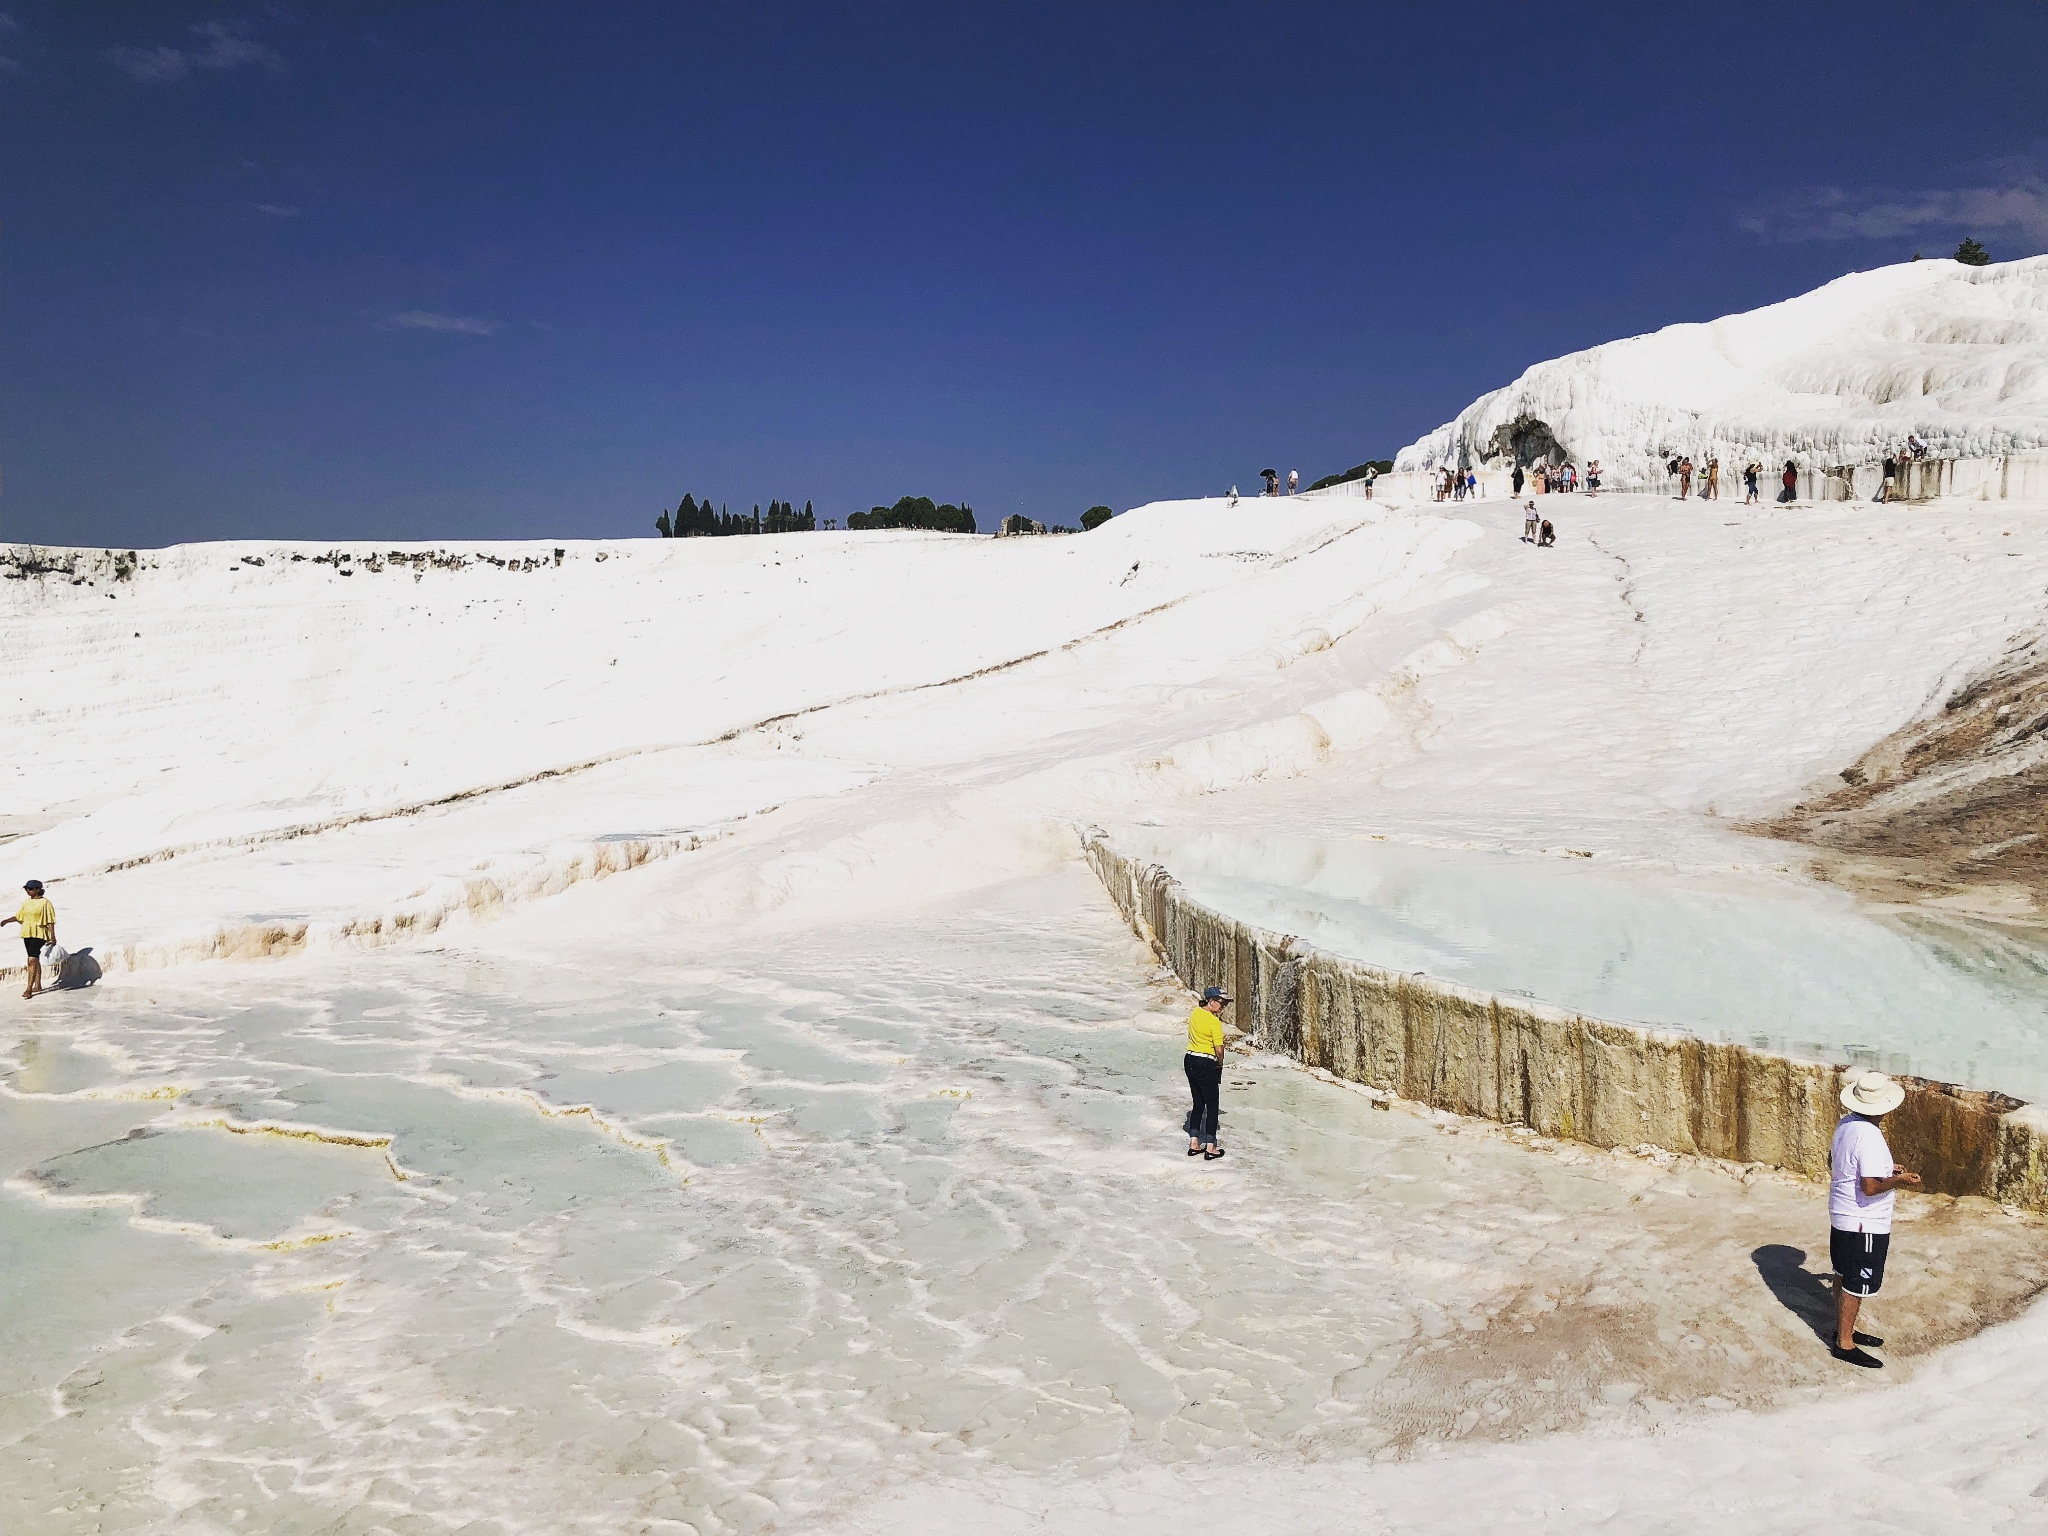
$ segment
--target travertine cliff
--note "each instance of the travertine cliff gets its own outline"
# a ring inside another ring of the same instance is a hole
[[[1845,1068],[1604,1020],[1380,969],[1303,947],[1289,937],[1244,925],[1191,900],[1164,868],[1127,859],[1096,833],[1085,839],[1086,855],[1125,918],[1190,988],[1222,984],[1236,997],[1233,1021],[1265,1046],[1327,1071],[1428,1105],[1604,1147],[1641,1145],[1782,1169],[1824,1179]],[[1900,1163],[1920,1172],[1930,1193],[1977,1196],[2048,1212],[2048,1116],[2003,1094],[1907,1078],[1907,1101],[1886,1120],[1886,1134]]]

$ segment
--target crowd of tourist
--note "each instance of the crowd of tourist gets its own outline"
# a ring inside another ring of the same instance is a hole
[[[1675,500],[1697,499],[1702,501],[1719,500],[1721,467],[1717,456],[1710,453],[1700,465],[1688,454],[1679,453],[1666,459],[1666,472],[1676,484]],[[1881,503],[1901,499],[1907,466],[1924,460],[1928,454],[1927,444],[1915,434],[1908,434],[1904,448],[1888,449],[1881,462],[1881,482],[1872,499]],[[1760,461],[1752,460],[1744,464],[1740,472],[1745,491],[1744,505],[1759,503],[1764,467]],[[1800,474],[1797,461],[1787,459],[1779,476],[1781,488],[1775,500],[1785,505],[1798,499]],[[1846,469],[1828,472],[1846,476]]]
[[[1556,465],[1540,460],[1528,466],[1516,463],[1510,473],[1511,496],[1520,497],[1527,491],[1532,494],[1598,494],[1601,484],[1602,466],[1597,458],[1589,461],[1583,473],[1576,464],[1568,461]],[[1446,466],[1436,471],[1432,485],[1432,497],[1438,501],[1460,501],[1482,498],[1486,492],[1477,470],[1470,467],[1460,469]]]
[[[1600,460],[1589,460],[1583,472],[1571,460],[1555,463],[1542,458],[1526,465],[1515,461],[1508,471],[1511,498],[1580,493],[1597,496],[1603,484]],[[1668,455],[1664,465],[1675,486],[1675,500],[1720,501],[1723,467],[1717,453],[1709,451],[1700,461],[1687,452]],[[1882,482],[1872,500],[1880,502],[1898,501],[1905,493],[1907,467],[1928,458],[1928,445],[1916,434],[1908,434],[1903,447],[1887,451],[1882,462]],[[1484,497],[1488,490],[1476,468],[1444,466],[1432,471],[1429,487],[1433,501],[1460,502]],[[1744,505],[1759,505],[1767,472],[1764,462],[1752,458],[1739,467]],[[1795,460],[1787,459],[1777,477],[1780,488],[1774,499],[1782,505],[1798,501],[1801,471]],[[1280,495],[1277,474],[1267,470],[1267,495]],[[1848,471],[1830,470],[1829,474],[1844,476]]]

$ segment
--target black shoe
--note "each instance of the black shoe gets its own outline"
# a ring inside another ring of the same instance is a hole
[[[1862,1368],[1875,1369],[1883,1369],[1884,1362],[1858,1348],[1843,1350],[1838,1346],[1830,1345],[1830,1352],[1836,1359]]]
[[[1860,1332],[1856,1332],[1852,1336],[1856,1345],[1868,1348],[1880,1348],[1884,1346],[1885,1340],[1881,1337]]]

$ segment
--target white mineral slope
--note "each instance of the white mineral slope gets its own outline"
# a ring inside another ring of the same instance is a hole
[[[484,1211],[513,1145],[476,1105],[540,1105],[579,1173],[474,1239],[510,1295],[502,1315],[473,1312],[477,1270],[443,1291],[428,1277],[455,1241],[438,1219],[389,1244],[340,1238],[258,1273],[265,1292],[192,1363],[153,1366],[159,1333],[201,1328],[185,1317],[38,1329],[56,1382],[77,1366],[79,1392],[0,1395],[57,1494],[88,1484],[105,1436],[136,1436],[151,1529],[197,1529],[196,1488],[229,1512],[275,1496],[263,1477],[361,1429],[379,1457],[296,1499],[339,1511],[428,1479],[435,1525],[528,1500],[501,1530],[667,1529],[559,1423],[591,1400],[582,1387],[536,1394],[558,1484],[506,1483],[522,1469],[421,1452],[421,1403],[479,1449],[499,1444],[500,1409],[531,1385],[612,1375],[604,1349],[672,1347],[626,1303],[576,1331],[540,1326],[510,1264],[575,1212],[603,1225],[623,1198],[606,1126],[629,1126],[644,1187],[606,1243],[647,1242],[650,1288],[727,1241],[666,1224],[697,1216],[642,1144],[663,1136],[701,1164],[687,1199],[733,1188],[734,1234],[777,1245],[833,1195],[864,1209],[899,1138],[833,1108],[914,1049],[892,1033],[821,1028],[798,992],[883,990],[965,1029],[989,1009],[990,976],[963,961],[953,991],[934,991],[940,960],[1019,927],[1034,966],[1083,936],[1091,1013],[1037,973],[1003,979],[1020,1041],[1115,1031],[1141,963],[1076,865],[1074,824],[1094,820],[1393,837],[1706,869],[1784,860],[1724,822],[1791,801],[2039,623],[2048,579],[2048,507],[1740,508],[1622,497],[1550,502],[1560,544],[1534,551],[1503,503],[1405,509],[1338,500],[1158,503],[1074,539],[821,534],[676,544],[497,548],[457,569],[350,554],[355,575],[266,545],[165,550],[129,580],[26,578],[0,586],[8,866],[50,880],[67,940],[149,964],[264,949],[266,932],[309,945],[431,941],[418,965],[514,976],[538,1016],[493,1021],[466,1002],[346,1004],[327,977],[374,978],[365,958],[187,967],[173,979],[139,972],[6,1011],[7,1053],[52,1079],[31,1104],[0,1096],[0,1130],[34,1147],[0,1175],[101,1146],[127,1158],[79,1200],[172,1184],[174,1137],[121,1137],[201,1113],[409,1131],[394,1156],[476,1160],[392,1195]],[[929,1483],[861,1516],[869,1529],[1031,1528],[1034,1520],[1138,1530],[1201,1503],[1258,1530],[1443,1528],[1470,1519],[1472,1488],[1537,1529],[1779,1529],[1891,1498],[1913,1530],[2023,1529],[2040,1514],[2040,1313],[1972,1347],[1855,1384],[1856,1401],[1748,1419],[1689,1409],[1668,1434],[1546,1440],[1384,1465],[1273,1459],[1159,1473],[1107,1446],[1084,1473],[1044,1443],[967,1489]],[[1286,1175],[1285,1155],[1183,1171],[1157,1092],[1172,1071],[1171,1016],[1130,1048],[1133,1089],[1102,1096],[1105,1153],[1142,1180]],[[781,1093],[839,1141],[793,1183],[719,1182],[689,1137],[729,1132],[751,1146]],[[734,999],[784,991],[790,1037],[746,1100],[672,1080],[668,1008],[698,1019],[692,1062],[763,1049]],[[917,1095],[1017,1115],[1001,1149],[1037,1177],[1067,1156],[1025,1112],[1065,1099],[1029,1061],[1008,1088],[939,1063]],[[1318,1328],[1299,1390],[1307,1418],[1342,1409],[1322,1368],[1323,1317],[1252,1282],[1202,1304],[1248,1330]],[[1115,1206],[1112,1286],[1192,1318],[1191,1286]],[[941,1304],[904,1350],[902,1372],[951,1397],[962,1383],[954,1316]],[[700,1388],[741,1393],[741,1427],[809,1400],[711,1353]],[[1283,1211],[1279,1237],[1353,1276],[1380,1250]],[[102,1267],[178,1293],[167,1260],[108,1218]],[[299,1031],[177,1004],[188,987],[241,1006],[273,989],[311,1020]],[[590,996],[649,990],[644,1055],[626,1054]],[[666,1426],[700,1410],[674,1397],[645,1363],[614,1374]],[[806,1516],[893,1464],[848,1454],[800,1505]],[[970,936],[977,893],[1009,883],[1030,901]],[[15,1189],[0,1216],[41,1235],[55,1207]],[[973,1203],[1024,1176],[989,1163],[956,1177]],[[111,1414],[93,1418],[97,1376],[120,1329]],[[427,1359],[451,1344],[494,1371],[440,1375]],[[661,967],[719,969],[714,997],[695,996]],[[933,1131],[931,1180],[953,1184],[959,1148]],[[1343,1210],[1399,1204],[1390,1184],[1344,1191]],[[269,1407],[305,1401],[323,1427],[287,1432]],[[577,1295],[601,1291],[603,1247],[585,1272],[567,1244]],[[1170,1369],[1156,1407],[1175,1420],[1192,1397]],[[880,916],[925,947],[877,953]],[[206,1154],[228,1169],[258,1140],[235,1135]],[[1046,1397],[1093,1393],[1063,1362]],[[766,1501],[734,1505],[719,1530],[765,1519]],[[1215,1247],[1243,1256],[1242,1215]]]
[[[1555,505],[1560,547],[1529,550],[1504,503],[1468,503],[1453,516],[1353,502],[1158,503],[1081,537],[1024,541],[853,534],[570,548],[562,565],[362,573],[208,546],[166,552],[128,584],[7,583],[5,723],[9,864],[50,881],[61,906],[92,916],[67,937],[138,964],[322,942],[386,942],[681,852],[706,871],[687,901],[703,911],[763,912],[788,903],[828,916],[838,883],[941,837],[1045,849],[1048,828],[1152,817],[1532,850],[1569,846],[1695,868],[1783,862],[1783,853],[1725,832],[1727,821],[1777,810],[1941,698],[2042,614],[2048,526],[2036,507],[1763,509],[1584,497]],[[929,852],[939,883],[993,866]],[[792,826],[834,830],[797,855]]]
[[[1730,483],[1733,467],[1753,456],[1771,466],[1791,457],[1805,466],[1872,464],[1917,432],[1936,458],[1983,459],[2048,448],[2048,255],[1974,269],[1951,261],[1922,261],[1849,274],[1803,296],[1709,322],[1680,324],[1537,364],[1396,455],[1397,471],[1495,461],[1536,422],[1578,464],[1601,459],[1611,486],[1662,485],[1667,454],[1719,455]]]
[[[6,764],[11,859],[49,881],[60,901],[91,907],[101,951],[172,958],[269,951],[274,935],[319,922],[333,933],[435,928],[451,910],[498,904],[511,886],[542,895],[587,874],[690,848],[776,806],[863,783],[885,764],[932,753],[970,761],[1016,719],[992,715],[972,741],[946,743],[943,702],[972,680],[1030,664],[1061,678],[1037,727],[1055,733],[1108,710],[1145,738],[1174,714],[1132,714],[1128,688],[1170,693],[1187,677],[1247,653],[1264,672],[1317,650],[1427,579],[1477,530],[1459,521],[1307,504],[1252,516],[1215,504],[1163,504],[1084,538],[1002,541],[919,535],[806,535],[611,547],[485,551],[520,564],[413,571],[356,551],[352,578],[286,550],[206,546],[164,551],[128,582],[10,582],[4,730],[23,746]],[[812,718],[905,700],[902,719],[833,756],[793,750]]]

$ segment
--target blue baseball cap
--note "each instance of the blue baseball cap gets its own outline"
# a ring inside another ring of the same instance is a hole
[[[1216,1000],[1228,1002],[1233,1000],[1230,994],[1218,986],[1208,986],[1201,995],[1201,1001],[1205,1003]]]

